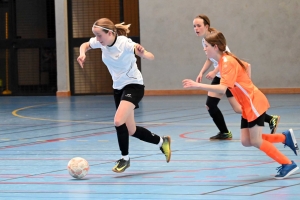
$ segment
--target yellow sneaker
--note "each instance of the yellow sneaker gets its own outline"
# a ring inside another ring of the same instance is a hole
[[[210,137],[210,140],[232,140],[232,134],[230,130],[228,133],[223,133],[219,132],[217,135]]]
[[[271,132],[271,134],[276,133],[277,128],[280,120],[280,116],[276,115],[272,115],[271,114],[272,118],[270,121],[269,125]]]
[[[120,159],[116,161],[116,165],[112,168],[112,172],[113,171],[117,173],[121,173],[125,171],[129,166],[130,168],[130,159],[127,161],[122,158],[123,159]]]
[[[163,138],[163,143],[161,147],[160,148],[160,149],[165,156],[166,158],[166,162],[168,163],[170,161],[171,157],[171,137],[169,136],[165,136],[161,137]]]

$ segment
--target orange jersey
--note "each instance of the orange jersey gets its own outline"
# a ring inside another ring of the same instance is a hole
[[[237,101],[238,101],[242,108],[242,117],[246,119],[249,122],[253,121],[259,117],[262,114],[267,111],[270,106],[268,101],[265,95],[254,85],[249,76],[247,72],[237,61],[234,57],[227,55],[223,55],[219,62],[219,68],[221,76],[220,84],[227,86]],[[249,64],[245,62],[242,63],[248,68]]]

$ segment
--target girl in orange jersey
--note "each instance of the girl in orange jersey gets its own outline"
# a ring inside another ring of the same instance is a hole
[[[207,95],[206,106],[209,114],[213,120],[213,121],[219,130],[219,132],[217,135],[210,137],[210,140],[232,140],[232,132],[228,129],[222,113],[218,107],[218,103],[219,103],[224,94],[217,93],[209,91]],[[218,61],[211,58],[207,58],[202,68],[197,77],[196,82],[202,82],[203,74],[211,67],[209,66],[213,65],[215,69],[207,73],[205,77],[210,80],[212,80],[211,85],[215,85],[220,84],[220,78],[221,78],[218,67]],[[193,24],[194,30],[197,36],[202,38],[202,44],[204,49],[204,37],[207,32],[217,31],[210,26],[210,19],[205,15],[201,14],[194,17]],[[272,135],[276,130],[281,116],[275,115],[268,115],[266,112],[265,117],[265,122],[268,123],[271,130]],[[237,113],[241,113],[241,107],[235,99],[228,88],[225,94],[228,100],[233,109]],[[226,46],[226,51],[230,52],[229,48],[230,47]]]
[[[224,94],[228,88],[242,107],[241,134],[241,141],[242,145],[248,147],[253,146],[264,152],[275,161],[276,161],[283,166],[278,168],[278,174],[274,177],[277,179],[282,179],[289,176],[299,169],[297,165],[280,152],[272,143],[283,143],[291,148],[296,155],[299,149],[292,129],[290,129],[282,133],[271,134],[263,134],[262,131],[264,124],[265,113],[270,106],[266,97],[252,82],[249,76],[247,68],[248,68],[249,64],[239,59],[234,55],[226,50],[226,40],[223,34],[217,31],[213,31],[205,36],[205,43],[204,50],[208,58],[212,58],[219,61],[219,68],[221,75],[220,85],[211,85],[199,83],[189,79],[182,80],[184,88],[200,88],[200,89],[217,93]]]

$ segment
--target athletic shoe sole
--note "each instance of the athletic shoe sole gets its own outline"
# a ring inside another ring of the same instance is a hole
[[[218,140],[232,140],[232,138],[228,138],[224,139],[208,139],[213,141]]]
[[[289,129],[292,139],[294,146],[296,149],[296,155],[298,155],[299,151],[298,145],[294,134],[292,129]]]
[[[167,163],[170,161],[171,157],[171,137],[169,136],[165,136],[165,139],[166,137],[169,143],[169,151],[170,153],[169,158],[167,161],[166,159]]]
[[[130,163],[128,166],[121,171],[118,171],[113,168],[112,171],[116,173],[121,173],[125,171],[126,169],[130,167]]]
[[[283,179],[289,177],[291,175],[299,169],[298,165],[297,167],[292,170],[287,174],[285,175],[287,176],[281,177],[276,177],[274,178],[278,180]]]

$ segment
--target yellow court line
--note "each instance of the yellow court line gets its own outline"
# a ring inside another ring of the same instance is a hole
[[[16,117],[27,119],[36,120],[46,121],[59,122],[66,122],[81,123],[98,124],[103,124],[108,125],[115,124],[112,122],[93,122],[89,121],[73,120],[58,120],[46,118],[38,118],[25,116],[17,114],[19,111],[28,109],[32,108],[39,107],[47,105],[55,104],[56,103],[52,103],[50,104],[45,104],[30,106],[22,108],[17,109],[12,112],[12,116],[13,115]],[[138,124],[142,124],[157,125],[165,125],[169,123],[136,123]]]
[[[17,114],[18,111],[19,113],[19,111],[28,109],[32,108],[39,107],[47,105],[55,104],[56,103],[53,103],[49,104],[43,104],[39,105],[31,106],[26,107],[17,109],[12,112],[12,116],[13,115],[16,117],[28,119],[35,120],[47,121],[58,122],[68,122],[83,123],[100,124],[113,124],[113,122],[94,122],[88,121],[72,120],[58,120],[46,118],[38,118],[25,116]]]

